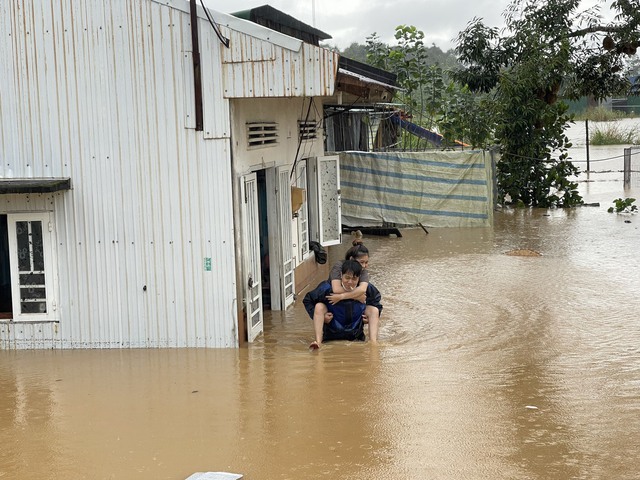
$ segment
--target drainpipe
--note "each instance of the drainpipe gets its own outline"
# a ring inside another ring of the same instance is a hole
[[[196,0],[190,0],[190,20],[191,26],[192,52],[194,75],[195,108],[196,126],[196,131],[203,131],[203,110],[202,93],[201,70],[199,44],[197,7]]]

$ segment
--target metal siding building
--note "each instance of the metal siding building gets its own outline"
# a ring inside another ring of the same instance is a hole
[[[244,124],[233,129],[231,101],[272,98],[283,109],[289,134],[266,157],[270,166],[267,183],[286,176],[295,159],[279,153],[296,151],[300,104],[333,94],[338,64],[338,54],[229,15],[211,12],[231,46],[226,49],[201,8],[197,8],[202,87],[203,131],[196,131],[196,97],[189,0],[98,0],[72,1],[18,0],[0,3],[0,259],[0,294],[11,292],[13,314],[0,312],[0,348],[237,347],[248,297],[246,277],[251,275],[238,244],[258,233],[242,231],[247,208],[238,192],[257,173],[246,147],[231,147],[232,136],[246,136]],[[291,255],[291,228],[297,228],[287,207],[288,191],[269,195],[284,207],[279,218],[270,217],[270,243],[286,261]],[[283,296],[280,307],[287,308],[286,285],[272,275]],[[321,143],[305,150],[321,156]],[[256,105],[247,104],[244,112],[255,112]],[[1,283],[11,277],[9,290]],[[300,97],[290,104],[286,98]]]
[[[203,16],[200,21],[205,107],[205,132],[198,132],[191,128],[193,81],[192,65],[184,60],[191,52],[188,4],[146,0],[22,1],[0,3],[0,118],[0,178],[71,177],[71,191],[0,195],[0,214],[19,217],[27,212],[49,212],[55,265],[53,290],[46,293],[54,298],[48,321],[0,322],[0,348],[153,347],[227,347],[237,345],[237,312],[228,102],[223,96],[219,41]],[[209,272],[204,265],[210,257],[212,267]]]
[[[0,348],[237,347],[248,297],[245,279],[252,276],[239,245],[257,232],[242,231],[246,210],[238,190],[256,171],[244,141],[245,126],[239,123],[233,132],[231,101],[277,98],[289,130],[279,147],[264,153],[262,164],[269,164],[268,178],[284,178],[294,159],[280,153],[295,151],[301,102],[333,94],[338,64],[337,54],[229,15],[211,12],[231,46],[226,48],[201,8],[197,8],[202,85],[203,131],[196,131],[196,100],[190,8],[188,0],[100,0],[47,2],[40,0],[17,0],[0,4],[0,195]],[[285,260],[291,256],[290,220],[285,192],[269,196],[285,207],[279,218],[269,216],[270,231],[286,233],[269,241]],[[2,297],[8,290],[14,305],[6,312]],[[323,147],[315,142],[305,150],[321,156]],[[285,284],[275,286],[284,294],[280,307],[286,309]],[[230,144],[234,134],[243,138]],[[10,288],[2,285],[10,275]],[[244,112],[256,111],[249,103]],[[33,264],[39,258],[43,266]]]

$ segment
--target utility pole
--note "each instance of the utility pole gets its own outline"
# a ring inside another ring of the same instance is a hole
[[[316,26],[315,7],[315,0],[312,0],[312,25],[315,29]]]

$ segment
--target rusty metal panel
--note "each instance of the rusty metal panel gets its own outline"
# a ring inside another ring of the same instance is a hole
[[[211,59],[208,68],[213,75],[205,93],[210,139],[189,127],[185,89],[193,74],[185,70],[185,52],[191,52],[188,12],[151,0],[95,0],[73,1],[17,0],[0,4],[0,85],[0,175],[8,178],[71,177],[72,190],[48,195],[0,195],[0,212],[53,211],[55,220],[60,321],[55,334],[47,324],[21,324],[17,331],[0,322],[0,348],[224,347],[237,346],[237,326],[228,105],[223,97],[218,51],[205,36],[201,50]]]
[[[271,96],[281,92],[281,86],[270,82],[273,78],[273,63],[276,59],[276,46],[270,43],[233,30],[228,30],[230,39],[230,48],[223,49],[223,76],[225,97],[232,98],[236,96],[234,92],[247,93],[246,97]]]
[[[223,70],[224,94],[226,98],[300,97],[317,96],[333,96],[338,63],[338,54],[327,49],[304,43],[298,51],[282,47],[237,31],[230,30],[231,46],[222,56]]]
[[[287,85],[287,90],[291,96],[304,96],[304,87],[305,89],[304,80],[305,80],[304,73],[306,67],[306,63],[304,55],[304,48],[302,54],[292,53],[289,57],[289,66],[290,76]]]
[[[198,30],[200,38],[200,45],[202,72],[202,86],[204,117],[204,138],[230,138],[228,100],[222,98],[224,88],[222,76],[221,59],[221,49],[226,49],[213,30],[207,20],[199,19],[199,25]],[[229,33],[223,30],[223,34]]]
[[[34,323],[17,323],[6,323],[0,324],[0,349],[48,349],[59,348],[58,322]]]

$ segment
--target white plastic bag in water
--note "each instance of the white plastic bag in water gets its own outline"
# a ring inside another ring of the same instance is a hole
[[[186,480],[238,480],[243,478],[243,475],[239,474],[224,472],[197,472],[188,477]]]

